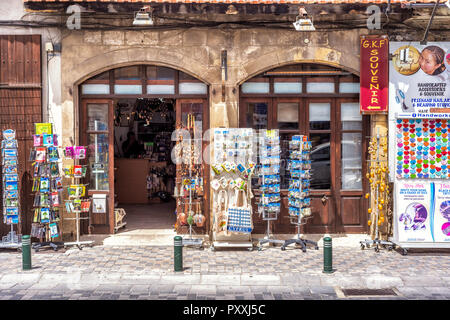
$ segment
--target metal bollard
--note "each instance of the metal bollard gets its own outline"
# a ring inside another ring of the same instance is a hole
[[[31,256],[31,239],[30,235],[23,235],[22,238],[22,254],[23,270],[28,270],[32,269]]]
[[[323,241],[324,245],[324,263],[323,272],[326,273],[331,273],[333,272],[332,265],[332,241],[331,237],[324,237]]]
[[[174,271],[183,271],[183,257],[182,252],[183,248],[182,237],[180,236],[175,236],[174,239]]]

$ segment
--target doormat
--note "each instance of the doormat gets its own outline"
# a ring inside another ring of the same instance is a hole
[[[341,289],[344,295],[347,296],[398,296],[398,294],[392,289]]]

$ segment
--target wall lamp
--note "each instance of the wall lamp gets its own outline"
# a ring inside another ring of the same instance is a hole
[[[153,8],[151,7],[147,6],[142,8],[137,12],[135,12],[134,21],[133,20],[133,25],[141,26],[152,25],[154,24],[152,16]]]
[[[307,12],[305,8],[300,6],[299,10],[299,14],[296,18],[296,20],[293,24],[296,30],[299,31],[314,31],[316,30],[314,26],[312,21],[312,17],[309,17]]]

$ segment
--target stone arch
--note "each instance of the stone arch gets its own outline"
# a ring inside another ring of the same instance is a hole
[[[211,72],[205,68],[202,68],[200,62],[175,52],[168,55],[161,54],[156,48],[132,48],[130,49],[123,49],[105,52],[79,62],[73,65],[73,70],[64,82],[70,86],[77,86],[86,80],[100,73],[111,69],[139,64],[156,65],[168,67],[185,72],[208,85],[214,81],[211,78]]]
[[[246,81],[263,72],[286,65],[300,63],[318,63],[327,65],[345,70],[359,76],[359,56],[354,54],[350,55],[334,49],[323,47],[303,48],[297,48],[274,52],[261,56],[256,59],[249,61],[243,65],[242,69],[238,71],[238,76],[235,83],[235,86],[239,86]]]

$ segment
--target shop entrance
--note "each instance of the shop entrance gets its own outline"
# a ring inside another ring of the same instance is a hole
[[[82,98],[80,132],[80,141],[89,147],[87,184],[90,195],[103,195],[107,197],[108,208],[105,213],[92,213],[90,224],[83,227],[84,231],[94,233],[128,233],[151,229],[152,234],[173,234],[176,223],[176,203],[173,197],[175,186],[181,179],[179,171],[172,158],[172,151],[176,141],[174,131],[182,127],[192,113],[202,133],[209,124],[203,120],[207,97],[207,85],[180,71],[164,67],[150,66],[133,66],[108,71],[85,82],[81,86]],[[126,213],[126,228],[117,230],[117,212],[116,208],[123,208]]]
[[[297,134],[308,135],[313,147],[311,153],[312,166],[311,189],[311,205],[313,217],[303,228],[302,232],[315,233],[334,232],[357,233],[367,231],[367,203],[363,196],[367,186],[362,173],[366,171],[366,139],[368,127],[368,117],[359,115],[359,78],[347,72],[329,66],[313,64],[288,66],[268,71],[248,81],[241,86],[240,127],[251,127],[255,129],[280,129],[282,159],[289,159],[288,144],[292,136]],[[279,233],[294,231],[287,218],[289,175],[284,161],[281,167],[281,182],[282,210],[278,220],[273,227],[273,231]]]

